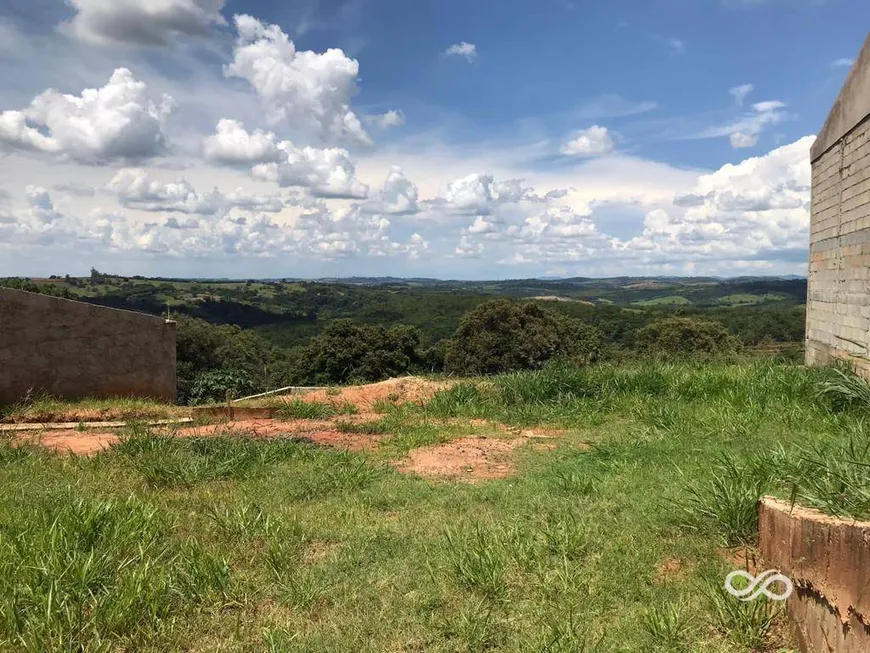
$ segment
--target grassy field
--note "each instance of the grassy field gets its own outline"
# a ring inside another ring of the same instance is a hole
[[[720,589],[737,553],[755,545],[755,501],[767,491],[840,514],[866,515],[870,507],[866,415],[870,397],[867,386],[835,371],[759,363],[739,365],[647,364],[580,369],[564,367],[461,383],[424,403],[378,407],[383,412],[374,424],[347,424],[347,432],[386,434],[372,451],[348,453],[288,439],[260,440],[236,436],[175,439],[130,425],[121,444],[92,458],[70,458],[2,443],[0,457],[0,649],[31,651],[552,651],[692,651],[708,653],[792,650],[775,603],[740,603]],[[532,439],[514,451],[515,475],[469,483],[401,474],[391,463],[415,449],[477,434],[507,439],[532,426],[557,437]]]
[[[768,302],[783,301],[786,297],[771,293],[759,294],[737,293],[718,298],[715,302],[717,304],[731,306],[753,305]]]
[[[687,305],[692,304],[692,301],[683,296],[675,295],[659,297],[657,298],[633,302],[634,305],[641,306],[655,306],[678,305]]]

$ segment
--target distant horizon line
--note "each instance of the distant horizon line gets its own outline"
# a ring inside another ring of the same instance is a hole
[[[632,280],[714,280],[718,281],[761,280],[808,280],[807,275],[743,275],[727,276],[705,275],[688,276],[676,275],[620,275],[616,276],[518,277],[467,279],[411,276],[412,277],[386,276],[370,276],[276,277],[201,277],[130,275],[96,271],[101,275],[107,277],[172,281],[173,280],[208,282],[323,282],[362,281],[419,281],[449,283],[470,283],[540,281],[549,282],[572,281],[603,281],[623,279]],[[64,280],[68,277],[72,279],[88,279],[92,276],[56,275],[45,276],[16,276],[0,277],[4,279],[20,278],[41,281]]]

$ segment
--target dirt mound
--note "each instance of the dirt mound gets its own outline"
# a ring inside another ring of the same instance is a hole
[[[453,383],[433,381],[418,377],[403,377],[372,384],[327,389],[314,391],[303,395],[287,395],[282,398],[287,401],[300,400],[308,402],[318,402],[336,405],[349,401],[363,411],[371,411],[374,404],[380,401],[395,403],[418,403],[427,401],[433,397],[436,392],[451,388]]]
[[[530,441],[527,437],[508,439],[482,436],[471,438],[463,438],[439,445],[417,449],[410,452],[405,458],[394,463],[399,471],[430,477],[447,477],[471,481],[482,479],[504,478],[514,473],[512,451]]]

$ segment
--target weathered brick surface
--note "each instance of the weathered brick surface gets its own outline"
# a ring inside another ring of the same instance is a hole
[[[870,377],[870,264],[870,116],[844,135],[813,162],[812,193],[812,216],[810,232],[810,255],[807,312],[806,355],[808,364],[827,364],[836,359],[851,360],[858,370]]]
[[[175,323],[153,316],[20,291],[0,289],[0,405],[15,403],[30,393],[43,393],[68,399],[115,396],[144,397],[174,401],[176,396],[175,357]]]
[[[759,548],[765,567],[777,569],[791,579],[795,589],[786,605],[802,649],[808,653],[867,653],[870,649],[870,523],[836,519],[817,511],[795,507],[767,496],[761,502],[759,516]]]

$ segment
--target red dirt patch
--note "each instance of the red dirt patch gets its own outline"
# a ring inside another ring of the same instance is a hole
[[[472,481],[480,479],[504,478],[512,474],[514,470],[511,454],[513,450],[529,441],[529,438],[522,437],[508,440],[488,437],[463,438],[439,445],[417,449],[410,452],[404,459],[394,462],[399,471],[430,477],[449,477]]]
[[[301,439],[313,442],[315,444],[348,451],[352,452],[371,451],[376,450],[383,436],[347,433],[343,433],[338,431],[316,431],[310,433],[302,434]]]
[[[116,434],[108,432],[81,432],[65,430],[63,431],[46,431],[32,436],[20,437],[19,442],[39,445],[58,453],[90,456],[107,449],[120,441]]]
[[[254,437],[266,438],[289,437],[305,440],[317,445],[330,447],[354,452],[375,450],[383,436],[362,434],[344,433],[336,430],[334,421],[320,420],[294,420],[282,421],[267,419],[246,420],[180,429],[177,434],[183,437],[232,435],[237,434],[249,434]]]
[[[718,556],[733,565],[733,570],[742,569],[754,575],[759,569],[757,552],[751,549],[745,547],[736,549],[718,548],[716,552]]]
[[[402,377],[368,385],[352,386],[327,390],[319,390],[301,395],[289,395],[282,397],[286,401],[300,400],[308,402],[318,402],[336,405],[346,402],[350,402],[362,410],[371,410],[373,405],[379,401],[387,401],[395,403],[422,402],[431,399],[438,391],[451,388],[453,384],[448,382],[437,382],[417,377]]]
[[[179,429],[176,434],[182,437],[193,437],[231,435],[240,433],[249,434],[255,437],[279,437],[314,432],[321,430],[330,430],[334,428],[334,423],[327,420],[292,420],[282,421],[271,419],[252,419],[224,422],[220,423]]]
[[[656,578],[657,584],[662,584],[670,578],[678,577],[682,575],[684,567],[683,563],[677,559],[671,559],[661,564],[657,568]]]

